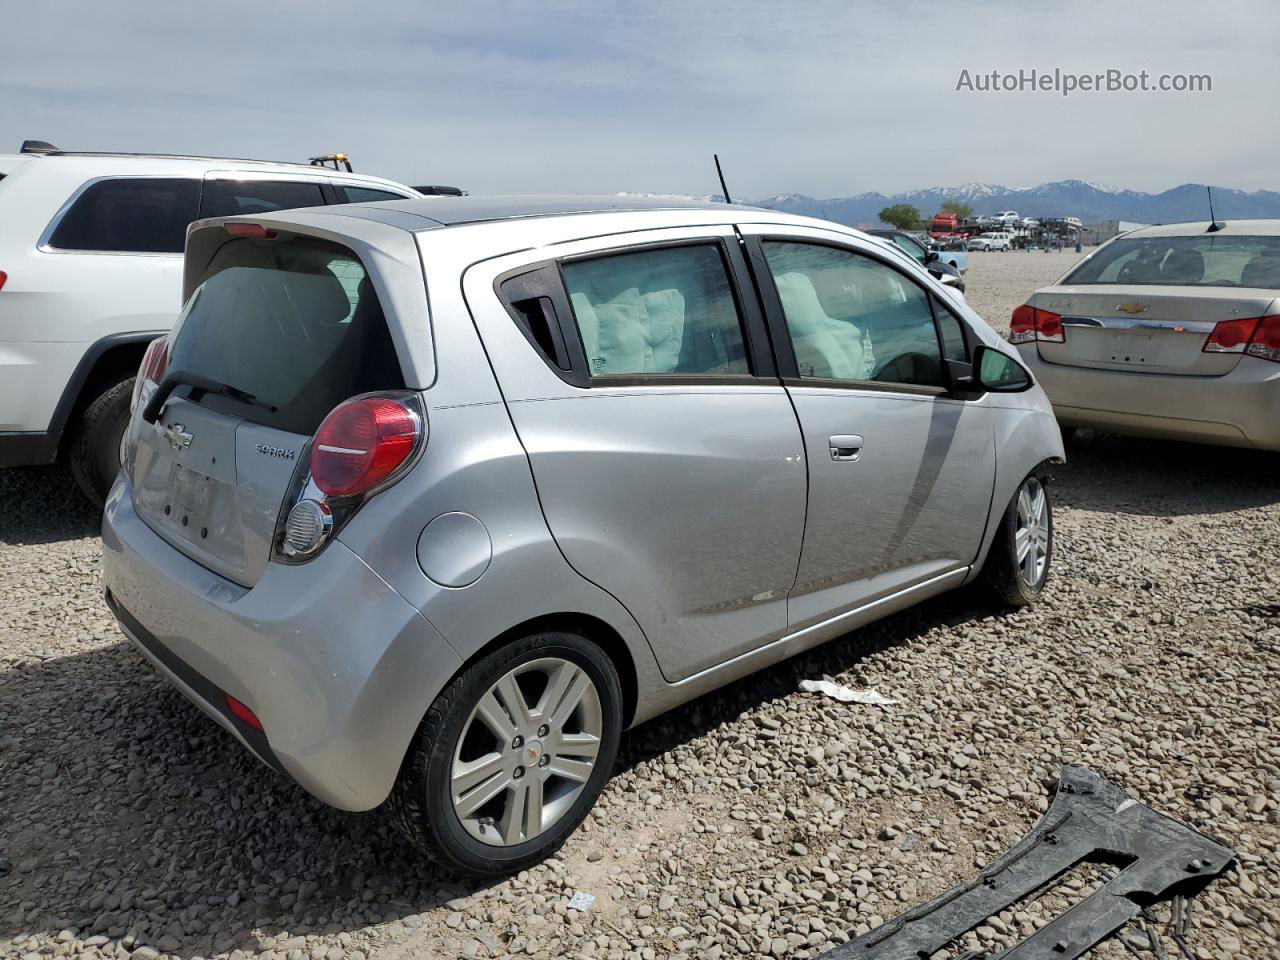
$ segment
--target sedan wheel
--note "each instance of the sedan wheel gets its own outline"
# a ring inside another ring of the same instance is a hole
[[[1043,485],[1037,477],[1029,476],[1020,487],[1016,499],[1015,551],[1019,573],[1025,583],[1034,587],[1040,585],[1044,579],[1049,562],[1051,531],[1047,496]]]
[[[982,574],[982,580],[996,599],[1010,606],[1025,606],[1034,602],[1043,591],[1048,578],[1053,556],[1053,529],[1051,505],[1046,485],[1040,476],[1033,474],[1023,479],[1004,513],[989,552]]]

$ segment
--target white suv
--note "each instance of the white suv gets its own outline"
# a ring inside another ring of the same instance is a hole
[[[1011,249],[1012,235],[1003,231],[995,231],[981,234],[968,240],[968,249],[983,251],[1005,251]]]
[[[0,383],[0,467],[67,461],[79,484],[92,499],[101,502],[118,469],[120,443],[128,420],[133,380],[148,342],[169,329],[182,306],[182,254],[188,223],[201,218],[334,204],[417,198],[419,192],[395,182],[312,165],[210,158],[63,152],[44,144],[24,145],[24,153],[0,156]]]

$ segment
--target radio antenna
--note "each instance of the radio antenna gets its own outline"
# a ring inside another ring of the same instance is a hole
[[[717,154],[713,154],[713,157],[725,202],[731,204],[732,201],[728,191],[721,165]]]
[[[1222,229],[1224,225],[1216,220],[1213,209],[1211,188],[1206,184],[1206,189],[1208,197],[1208,202],[1211,220],[1210,225],[1207,230],[1208,233],[1216,232]]]

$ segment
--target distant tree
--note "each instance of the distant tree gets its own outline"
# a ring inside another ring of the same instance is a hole
[[[878,216],[881,221],[887,223],[904,230],[917,228],[922,220],[919,212],[914,206],[907,204],[896,204],[880,210]]]
[[[967,203],[960,201],[949,201],[942,204],[941,209],[946,212],[954,213],[958,220],[964,221],[970,218],[973,212],[972,206]]]

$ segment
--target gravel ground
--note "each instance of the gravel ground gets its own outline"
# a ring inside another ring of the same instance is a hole
[[[963,593],[943,597],[719,691],[627,735],[616,775],[593,813],[555,859],[488,887],[454,880],[417,861],[379,816],[333,812],[257,763],[122,645],[100,598],[96,520],[59,469],[0,471],[0,956],[33,955],[312,958],[503,956],[626,958],[811,957],[965,878],[1028,829],[1046,805],[1046,785],[1062,760],[1089,764],[1153,806],[1235,846],[1240,867],[1199,898],[1192,944],[1197,958],[1280,956],[1280,726],[1275,723],[1280,677],[1280,490],[1277,457],[1081,434],[1055,479],[1058,552],[1051,589],[1038,608],[1009,615]],[[1075,254],[972,254],[970,301],[1000,326],[1032,289],[1059,276]],[[991,949],[1025,934],[1102,878],[1100,871],[1083,871],[1043,900],[993,917],[961,946]],[[799,679],[826,675],[855,686],[873,685],[901,702],[889,709],[844,705],[796,690]],[[575,890],[597,897],[585,913],[566,907]],[[1095,955],[1130,956],[1113,940]]]

